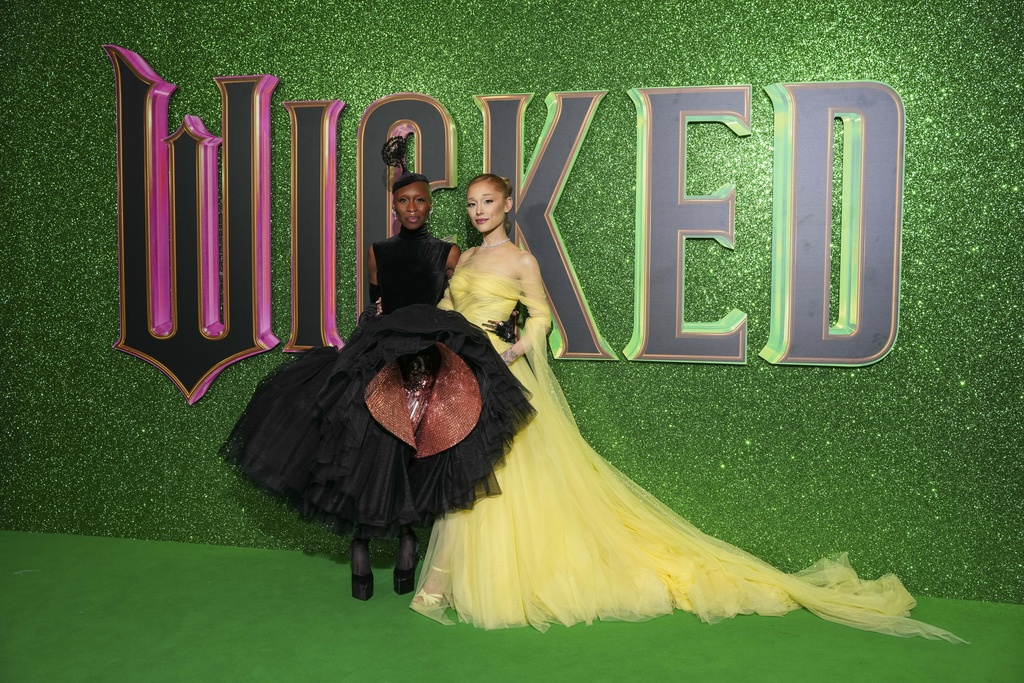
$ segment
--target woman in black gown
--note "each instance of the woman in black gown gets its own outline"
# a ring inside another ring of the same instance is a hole
[[[524,390],[493,349],[485,333],[457,313],[436,309],[459,256],[459,247],[431,236],[425,224],[430,211],[430,188],[425,176],[405,173],[392,184],[393,207],[402,226],[399,235],[371,245],[367,261],[375,312],[363,317],[344,349],[329,347],[310,350],[272,372],[261,382],[222,450],[254,483],[277,495],[287,497],[305,518],[325,522],[334,533],[351,534],[352,596],[367,600],[374,591],[369,559],[369,539],[400,536],[393,586],[400,595],[411,591],[418,550],[413,525],[427,526],[447,510],[471,508],[477,498],[499,493],[493,470],[506,452],[516,431],[534,415]]]

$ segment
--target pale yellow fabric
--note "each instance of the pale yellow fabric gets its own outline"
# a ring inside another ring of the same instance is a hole
[[[453,608],[461,620],[487,629],[529,625],[544,631],[553,623],[567,625],[603,620],[645,620],[682,608],[710,623],[740,614],[780,615],[802,606],[827,619],[859,628],[897,635],[961,640],[948,632],[905,617],[916,603],[896,577],[890,574],[872,582],[859,579],[844,556],[822,561],[798,574],[787,575],[743,551],[704,534],[658,501],[594,452],[580,435],[557,382],[547,365],[546,337],[551,316],[542,283],[521,282],[463,266],[455,272],[446,300],[472,323],[506,319],[519,300],[531,313],[524,330],[528,353],[510,368],[530,392],[538,415],[517,437],[503,467],[496,471],[502,494],[478,501],[473,509],[450,513],[434,524],[413,608],[439,622],[451,624],[445,608]],[[509,345],[490,335],[499,353]]]

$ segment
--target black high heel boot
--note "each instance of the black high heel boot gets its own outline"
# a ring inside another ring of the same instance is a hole
[[[418,558],[418,539],[409,526],[403,529],[399,543],[394,574],[394,589],[396,594],[403,595],[413,591],[415,570]]]
[[[353,539],[350,548],[351,576],[351,585],[352,597],[361,600],[369,600],[373,595],[374,586],[373,581],[373,576],[370,565],[369,539]]]

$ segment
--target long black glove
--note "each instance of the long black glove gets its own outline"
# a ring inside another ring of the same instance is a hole
[[[381,316],[381,294],[379,285],[375,284],[370,284],[369,288],[370,292],[370,302],[358,317],[357,324],[361,326],[367,322]]]

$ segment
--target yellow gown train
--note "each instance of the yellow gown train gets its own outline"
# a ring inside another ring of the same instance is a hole
[[[680,610],[691,611],[708,623],[742,614],[780,615],[802,606],[824,618],[854,627],[900,636],[920,636],[962,642],[956,635],[907,617],[915,602],[894,574],[875,580],[860,580],[843,555],[835,560],[824,559],[797,574],[785,574],[742,550],[702,533],[600,457],[583,439],[545,358],[550,313],[542,284],[519,281],[464,266],[457,269],[441,307],[457,310],[473,323],[506,319],[519,300],[531,313],[523,334],[529,351],[509,367],[531,393],[537,417],[518,434],[503,466],[496,472],[502,494],[478,501],[473,509],[449,513],[434,524],[412,609],[445,624],[453,623],[444,611],[452,607],[462,621],[490,629],[529,625],[543,631],[552,623],[568,625],[600,619],[638,621]],[[509,345],[490,335],[499,353]]]

